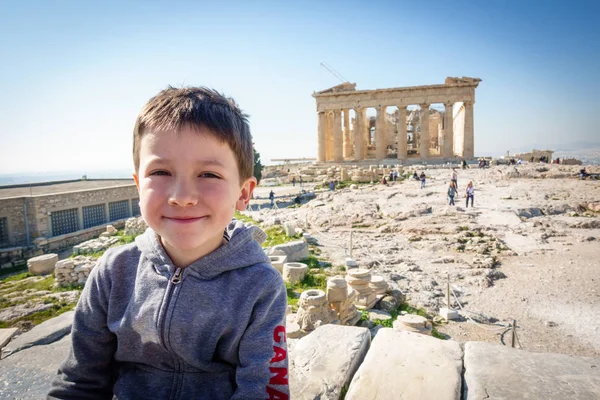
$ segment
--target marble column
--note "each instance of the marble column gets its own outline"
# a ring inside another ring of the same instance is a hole
[[[397,142],[398,143],[397,150],[397,159],[403,160],[407,158],[407,126],[406,122],[407,112],[406,106],[398,106],[398,114],[397,129],[398,133]]]
[[[376,150],[376,159],[384,159],[387,154],[387,144],[386,121],[386,106],[380,106],[377,109],[376,132],[375,130],[376,138],[375,142]]]
[[[419,141],[420,147],[420,158],[424,159],[429,158],[430,137],[429,132],[429,104],[421,104],[420,125],[420,137]]]
[[[327,118],[325,112],[318,112],[318,151],[317,162],[326,162],[326,130]]]
[[[453,103],[449,102],[450,103],[444,103],[445,107],[444,122],[444,132],[443,147],[442,154],[444,158],[452,158],[454,155],[453,145],[454,141],[453,124]]]
[[[335,162],[343,162],[343,144],[342,125],[341,110],[334,110],[333,126],[333,130],[334,146],[333,158]]]
[[[362,108],[354,108],[355,113],[354,134],[354,158],[356,161],[360,161],[364,159],[364,142],[363,144],[364,135],[361,128],[363,124],[362,121]]]
[[[473,102],[465,101],[464,104],[465,110],[464,119],[464,132],[463,157],[466,159],[474,159],[474,129],[473,106]]]
[[[363,136],[363,143],[362,141],[363,149],[363,159],[367,159],[369,155],[368,150],[369,145],[371,140],[371,136],[369,120],[367,117],[367,112],[366,108],[361,108],[361,132]]]
[[[334,144],[333,133],[333,112],[329,111],[327,113],[327,125],[326,142],[327,142],[326,149],[327,147],[326,156],[326,161],[333,161]]]
[[[350,123],[349,109],[343,109],[343,129],[344,145],[343,158],[352,157],[352,141],[350,133],[350,128],[349,121]]]

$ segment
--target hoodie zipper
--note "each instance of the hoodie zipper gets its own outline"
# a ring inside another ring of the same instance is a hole
[[[181,282],[181,277],[183,272],[183,268],[177,268],[170,280],[171,284],[168,289],[167,297],[166,302],[165,309],[161,323],[161,338],[164,346],[167,348],[165,328],[166,324],[166,319],[169,312],[169,308],[172,296],[175,286]]]
[[[163,316],[161,330],[161,338],[164,346],[168,351],[172,353],[174,360],[176,364],[176,371],[178,383],[174,393],[172,393],[171,398],[177,394],[180,389],[179,378],[180,363],[178,358],[167,344],[166,337],[166,319],[169,314],[169,310],[170,304],[175,287],[180,283],[181,283],[183,270],[182,268],[177,268],[175,272],[172,276],[170,280],[171,285],[169,286],[167,296],[164,315]]]

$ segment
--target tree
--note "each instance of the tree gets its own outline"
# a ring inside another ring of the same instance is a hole
[[[263,166],[260,159],[260,155],[256,150],[253,143],[254,163],[254,167],[253,174],[254,176],[257,180],[257,184],[261,182],[260,181],[262,177],[262,172]]]

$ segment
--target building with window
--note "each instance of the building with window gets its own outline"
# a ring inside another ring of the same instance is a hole
[[[114,180],[79,180],[5,186],[0,186],[0,252],[20,247],[26,248],[42,244],[46,250],[60,249],[98,235],[110,223],[121,223],[129,217],[140,215],[138,194],[133,179],[118,179]]]

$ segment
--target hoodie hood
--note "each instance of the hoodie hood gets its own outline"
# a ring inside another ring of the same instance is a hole
[[[261,247],[260,243],[264,242],[267,237],[266,233],[256,226],[252,225],[246,225],[240,221],[233,219],[225,229],[224,233],[225,243],[215,250],[199,259],[185,268],[183,273],[193,275],[201,279],[212,279],[221,273],[262,263],[270,264],[270,260]],[[164,249],[156,232],[149,228],[143,234],[135,238],[135,242],[144,257],[154,265],[157,270],[162,273],[167,272],[171,274],[177,269]]]

